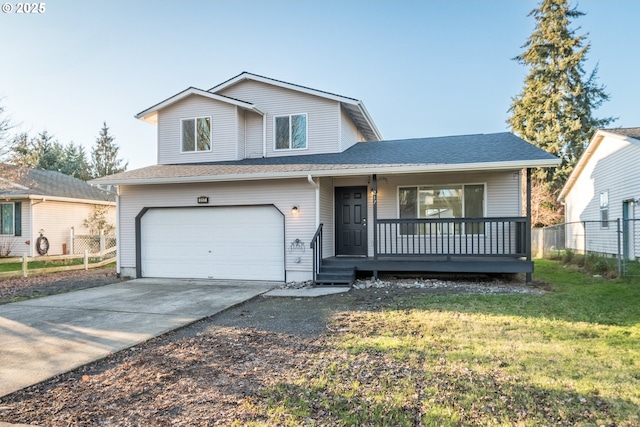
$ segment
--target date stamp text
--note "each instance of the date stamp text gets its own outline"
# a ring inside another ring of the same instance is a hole
[[[7,3],[2,3],[1,9],[3,13],[7,14],[11,13],[22,14],[42,14],[46,12],[46,3],[43,2],[39,3]]]

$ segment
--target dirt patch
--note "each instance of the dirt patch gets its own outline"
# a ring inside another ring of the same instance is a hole
[[[89,426],[102,425],[125,426],[184,426],[243,425],[252,421],[264,421],[254,402],[270,398],[266,390],[279,384],[288,384],[295,372],[304,372],[311,359],[327,350],[327,341],[331,334],[331,319],[342,311],[376,310],[393,307],[398,298],[432,294],[459,293],[461,289],[441,287],[385,288],[355,289],[348,293],[316,298],[279,298],[259,297],[190,326],[170,333],[39,384],[0,398],[0,420],[18,423],[31,423],[42,426]],[[85,288],[105,281],[118,279],[114,277],[95,277],[96,281],[78,276],[56,279],[57,286],[67,283],[67,291],[74,281]]]
[[[76,290],[106,285],[108,284],[117,283],[121,281],[116,275],[115,267],[110,267],[86,270],[80,270],[44,275],[39,275],[29,276],[25,278],[21,277],[0,279],[0,304],[68,292]]]

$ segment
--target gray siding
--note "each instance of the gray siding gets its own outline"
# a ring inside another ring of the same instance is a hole
[[[238,160],[238,114],[235,106],[196,95],[192,95],[158,112],[158,164],[177,164],[232,160]],[[181,153],[181,119],[198,117],[211,116],[212,124],[212,151],[208,152],[186,153]]]
[[[196,200],[198,196],[209,196],[210,206],[231,206],[273,204],[285,215],[285,256],[287,280],[307,280],[311,277],[312,257],[308,245],[315,232],[315,190],[304,178],[294,180],[250,181],[231,183],[213,183],[170,185],[123,186],[120,190],[120,208],[121,212],[119,236],[120,240],[121,269],[125,275],[135,274],[135,216],[145,207],[177,207],[198,206]],[[291,247],[291,243],[299,238],[305,245],[305,251]],[[291,209],[294,205],[299,207],[299,214],[292,214]],[[295,262],[298,257],[300,262]]]
[[[243,81],[224,90],[220,94],[255,104],[260,110],[267,113],[267,157],[329,153],[339,152],[339,133],[340,116],[336,113],[339,103],[331,100],[255,81]],[[304,150],[290,150],[274,151],[274,116],[289,114],[302,114],[307,113],[308,149]]]
[[[387,176],[387,181],[378,181],[378,218],[396,219],[398,215],[398,187],[402,186],[417,185],[471,184],[486,184],[485,191],[486,202],[485,211],[487,217],[521,216],[520,176],[519,171],[500,171],[502,172],[462,173],[457,173],[398,175]]]
[[[259,114],[247,111],[245,114],[246,131],[245,136],[245,158],[261,158],[263,155],[263,117]]]
[[[364,137],[359,131],[351,119],[343,108],[340,108],[340,142],[341,152],[349,148],[354,145],[358,142],[364,141]]]
[[[330,257],[335,255],[334,236],[335,227],[334,222],[334,187],[332,178],[322,178],[320,181],[320,221],[323,225],[323,257]]]

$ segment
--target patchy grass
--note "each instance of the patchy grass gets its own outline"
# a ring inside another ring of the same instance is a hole
[[[536,278],[549,283],[550,291],[543,295],[437,295],[393,299],[380,310],[339,312],[332,320],[332,331],[327,350],[309,361],[307,366],[264,390],[258,398],[246,403],[247,410],[262,415],[252,425],[335,425],[451,426],[464,425],[519,426],[557,425],[586,426],[640,426],[640,282],[630,280],[609,281],[588,276],[550,261],[536,262]]]

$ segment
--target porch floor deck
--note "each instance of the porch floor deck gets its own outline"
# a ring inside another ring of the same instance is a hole
[[[533,273],[534,263],[525,259],[506,256],[487,256],[483,257],[459,255],[429,255],[427,256],[389,257],[379,256],[377,260],[372,257],[362,257],[336,256],[322,259],[322,266],[328,266],[346,268],[354,268],[358,271],[383,272],[412,272],[435,273],[475,273],[490,274]]]

